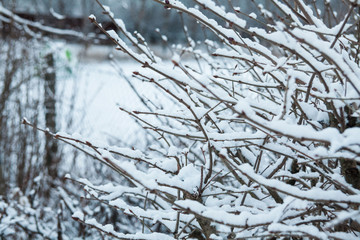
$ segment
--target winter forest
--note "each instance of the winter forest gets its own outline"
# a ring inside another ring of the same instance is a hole
[[[324,239],[345,240],[360,239],[360,1],[356,0],[56,0],[0,0],[0,239],[48,239],[52,240],[93,239],[129,239],[150,240],[183,239],[238,239],[291,240]]]

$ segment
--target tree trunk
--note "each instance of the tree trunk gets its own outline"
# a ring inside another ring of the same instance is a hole
[[[47,129],[52,132],[56,132],[56,101],[55,97],[56,93],[56,76],[54,62],[54,58],[52,53],[45,56],[46,64],[45,72],[44,91],[44,99],[45,117],[45,121]],[[57,177],[58,153],[58,146],[56,141],[51,136],[47,134],[46,136],[45,149],[45,166],[48,173],[53,179]]]

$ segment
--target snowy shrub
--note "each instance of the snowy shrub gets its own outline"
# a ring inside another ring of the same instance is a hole
[[[194,6],[175,0],[153,0],[168,11],[176,11],[195,20],[217,36],[217,41],[196,42],[187,35],[188,46],[173,46],[171,61],[159,59],[151,50],[139,33],[128,32],[123,21],[115,17],[107,6],[99,4],[102,9],[117,26],[118,30],[105,31],[93,15],[88,18],[114,42],[117,49],[127,54],[141,66],[133,75],[137,79],[156,86],[167,98],[161,98],[160,102],[145,102],[146,106],[139,109],[127,109],[125,104],[119,108],[133,117],[148,130],[152,145],[145,149],[122,148],[89,141],[82,137],[63,134],[53,134],[54,138],[70,143],[109,167],[126,180],[124,184],[95,185],[84,179],[75,180],[83,185],[88,199],[97,200],[137,220],[126,226],[119,225],[113,226],[77,211],[73,214],[74,219],[117,239],[169,239],[180,238],[207,239],[264,238],[356,239],[360,233],[360,175],[357,165],[360,153],[359,103],[360,91],[358,1],[343,1],[336,10],[330,1],[311,2],[302,0],[290,1],[273,0],[266,3],[267,8],[260,4],[256,13],[245,14],[236,6],[221,7],[213,0],[194,0]],[[346,9],[344,14],[336,13],[342,9]]]

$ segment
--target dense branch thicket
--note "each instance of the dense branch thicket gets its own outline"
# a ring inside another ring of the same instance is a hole
[[[341,9],[347,9],[344,14],[337,13],[330,1],[321,1],[316,5],[302,0],[288,1],[271,0],[271,11],[258,4],[258,13],[246,14],[235,5],[225,8],[210,0],[194,0],[194,7],[175,0],[153,0],[163,8],[191,17],[216,35],[219,41],[196,42],[187,34],[188,46],[174,46],[172,61],[163,61],[155,56],[139,33],[132,34],[126,30],[124,22],[116,18],[107,6],[99,5],[117,27],[117,31],[105,31],[93,15],[88,18],[114,42],[117,49],[127,54],[143,67],[133,73],[135,78],[156,85],[167,97],[161,104],[144,102],[146,107],[134,110],[121,105],[120,110],[127,112],[149,130],[149,134],[154,140],[153,145],[143,151],[92,143],[78,136],[52,134],[55,138],[70,143],[111,168],[127,180],[127,184],[97,186],[83,179],[78,181],[83,184],[89,199],[95,199],[138,220],[127,232],[114,231],[114,226],[108,225],[78,211],[73,214],[74,219],[118,239],[159,239],[190,238],[201,239],[268,238],[354,239],[359,237],[360,174],[357,167],[360,152],[359,103],[360,98],[359,37],[358,1],[343,1]],[[254,20],[262,27],[249,27]]]

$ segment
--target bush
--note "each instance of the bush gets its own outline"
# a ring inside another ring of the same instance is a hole
[[[187,36],[188,46],[174,46],[172,61],[162,60],[155,56],[141,35],[129,33],[121,19],[115,19],[109,8],[98,3],[103,10],[116,25],[121,36],[114,31],[105,31],[92,14],[89,18],[114,42],[118,50],[127,54],[143,67],[133,73],[135,78],[152,84],[165,93],[158,104],[145,102],[147,110],[133,110],[120,107],[149,130],[149,135],[154,144],[143,151],[92,143],[79,137],[54,133],[55,138],[69,142],[111,168],[128,182],[115,186],[111,184],[96,186],[85,180],[79,180],[90,199],[95,199],[132,217],[126,224],[126,231],[119,232],[123,225],[107,225],[76,211],[72,218],[118,239],[158,239],[189,238],[201,239],[268,238],[355,239],[359,234],[360,175],[357,167],[360,151],[359,105],[360,95],[359,40],[360,30],[356,10],[359,6],[357,1],[344,1],[340,9],[348,9],[343,15],[335,11],[333,3],[326,1],[306,4],[304,0],[288,1],[272,0],[268,9],[259,3],[257,13],[246,14],[234,6],[222,7],[210,0],[194,0],[197,6],[189,7],[177,0],[155,1],[170,11],[176,11],[195,19],[218,37],[218,41],[197,42]],[[251,27],[255,21],[260,27]],[[213,16],[223,21],[214,21]]]

